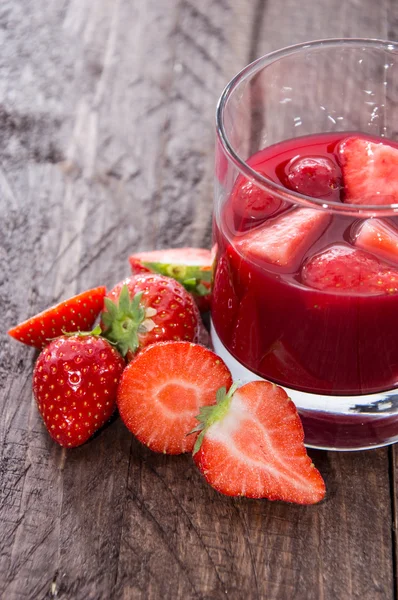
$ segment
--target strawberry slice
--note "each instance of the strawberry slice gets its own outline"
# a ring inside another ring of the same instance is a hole
[[[230,372],[221,359],[210,350],[201,346],[187,342],[162,342],[144,348],[125,369],[118,390],[117,403],[121,417],[129,430],[144,444],[154,451],[172,454],[178,454],[192,450],[196,437],[187,435],[196,424],[195,417],[201,407],[216,403],[216,391],[223,386],[230,387],[232,381]]]
[[[398,203],[398,149],[388,144],[373,142],[364,138],[350,137],[341,143],[339,149],[339,156],[342,168],[344,185],[344,201],[351,204],[382,205]]]
[[[365,220],[359,227],[355,235],[355,246],[368,251],[380,258],[388,260],[394,263],[398,264],[398,230],[389,224],[386,220],[374,218]]]
[[[235,391],[235,384],[226,394],[225,389],[218,392],[218,404],[214,407],[202,409],[198,419],[200,423],[194,431],[201,431],[194,448],[194,461],[209,484],[221,493],[231,496],[245,496],[253,498],[265,498],[301,504],[314,504],[323,499],[325,494],[325,486],[324,481],[307,454],[304,445],[304,431],[295,406],[282,388],[271,383],[263,381],[256,381],[247,384]]]
[[[194,297],[199,309],[203,312],[209,310],[210,306],[210,285],[212,273],[212,267],[213,257],[211,251],[203,248],[182,248],[159,250],[137,253],[130,255],[129,260],[133,274],[148,272],[156,273],[168,276],[174,278],[186,288]]]
[[[331,246],[326,250],[315,255],[305,263],[302,269],[301,276],[303,283],[315,289],[350,294],[354,292],[376,295],[381,294],[390,294],[398,292],[398,271],[364,251],[343,244]]]
[[[91,289],[53,306],[23,322],[8,331],[8,334],[15,339],[23,343],[40,349],[47,345],[50,340],[61,335],[66,332],[91,330],[97,317],[102,310],[106,291],[104,285],[96,288]]]
[[[309,208],[298,208],[269,221],[264,225],[249,232],[236,241],[236,245],[242,254],[284,267],[297,265],[301,259],[303,255],[320,236],[329,224],[330,217],[326,212]]]

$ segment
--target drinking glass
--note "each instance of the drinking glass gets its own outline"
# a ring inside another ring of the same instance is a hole
[[[236,380],[244,382],[263,378],[283,386],[296,405],[304,426],[306,446],[338,450],[359,450],[385,445],[398,440],[398,291],[394,288],[385,293],[359,292],[347,289],[319,290],[304,284],[299,275],[309,256],[339,243],[350,245],[349,232],[355,231],[368,219],[387,220],[391,227],[398,227],[398,205],[351,204],[303,195],[256,169],[256,152],[265,151],[276,160],[281,143],[300,149],[301,137],[312,135],[315,143],[319,134],[331,143],[353,135],[379,136],[395,143],[398,133],[398,53],[398,44],[387,41],[360,39],[331,39],[296,45],[264,56],[242,70],[225,88],[217,107],[216,177],[213,231],[216,253],[214,273],[211,333],[214,347],[230,368]],[[279,218],[281,206],[291,220],[295,210],[305,208],[320,212],[327,227],[303,258],[297,257],[293,265],[267,264],[246,252],[245,240],[250,232],[258,230]],[[257,198],[269,198],[272,207],[268,214],[256,213]],[[236,203],[236,189],[246,189],[245,203]]]

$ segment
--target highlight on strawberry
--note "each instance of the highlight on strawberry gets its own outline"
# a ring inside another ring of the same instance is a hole
[[[157,274],[145,273],[130,277],[116,285],[107,295],[104,301],[105,307],[101,317],[101,321],[104,337],[116,345],[122,355],[130,361],[139,349],[156,342],[171,340],[178,341],[182,340],[195,342],[199,340],[201,332],[201,319],[195,303],[192,297],[181,284],[169,277]]]
[[[150,272],[165,275],[173,278],[184,286],[185,289],[192,294],[200,311],[203,312],[210,310],[211,294],[211,282],[212,274],[213,252],[207,249],[186,247],[182,248],[159,250],[135,253],[129,256],[129,261],[133,274],[146,273]]]
[[[154,344],[143,349],[137,355],[128,365],[122,375],[117,396],[117,404],[121,418],[129,430],[144,444],[154,451],[170,454],[177,454],[192,451],[196,436],[188,435],[196,423],[195,417],[201,407],[215,403],[217,389],[221,386],[230,387],[232,383],[231,374],[222,359],[210,350],[198,344],[182,341],[168,341]]]
[[[112,415],[116,407],[116,395],[120,377],[125,366],[125,362],[117,350],[107,341],[100,336],[101,330],[99,326],[92,332],[60,336],[51,342],[40,354],[35,364],[33,376],[33,392],[41,415],[51,437],[62,446],[75,447],[85,443],[97,430],[101,428]]]
[[[304,444],[304,432],[296,407],[281,387],[266,381],[253,381],[237,389],[235,384],[228,390],[222,387],[217,393],[217,405],[202,407],[197,418],[199,423],[192,431],[199,434],[193,452],[195,463],[209,484],[224,495],[279,500],[301,504],[315,504],[325,497],[325,484],[320,474],[307,454]]]
[[[62,335],[66,331],[84,331],[92,329],[97,318],[102,309],[106,290],[105,286],[101,286],[96,288],[88,290],[51,307],[19,324],[8,331],[8,335],[25,344],[41,349],[52,339]]]

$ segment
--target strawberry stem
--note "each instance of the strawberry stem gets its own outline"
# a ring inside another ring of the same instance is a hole
[[[210,426],[224,418],[228,412],[232,399],[233,395],[238,387],[239,383],[235,382],[230,388],[228,392],[227,392],[225,387],[219,388],[216,394],[216,404],[209,406],[201,406],[199,414],[195,417],[200,423],[188,434],[191,434],[199,431],[200,433],[196,440],[193,451],[193,456],[199,451],[205,435]]]
[[[128,351],[135,352],[139,346],[139,341],[138,334],[144,332],[145,328],[143,325],[146,318],[146,313],[141,301],[143,292],[138,292],[131,300],[128,287],[125,283],[122,288],[118,301],[116,303],[108,298],[103,299],[107,310],[102,313],[101,318],[102,322],[105,327],[103,335],[108,341],[115,344],[119,351],[125,357]]]

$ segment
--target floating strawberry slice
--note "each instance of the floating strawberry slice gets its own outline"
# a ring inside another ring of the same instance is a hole
[[[296,265],[301,259],[303,255],[320,236],[326,228],[330,220],[330,216],[326,212],[308,208],[298,208],[282,215],[258,228],[252,230],[236,241],[236,246],[242,254],[284,267]]]
[[[314,504],[323,499],[325,494],[325,485],[321,476],[306,453],[303,428],[296,408],[283,389],[269,382],[258,381],[247,384],[235,391],[234,385],[227,394],[225,388],[217,393],[218,402],[216,406],[203,409],[197,419],[201,422],[193,431],[201,431],[194,448],[194,460],[209,484],[221,493],[231,496],[245,496],[255,498],[265,498],[303,504]]]
[[[351,294],[355,292],[370,294],[390,294],[398,292],[398,271],[364,251],[343,244],[331,246],[326,250],[315,255],[304,264],[301,275],[303,283],[315,289]]]
[[[140,441],[154,451],[175,454],[192,451],[196,436],[188,435],[196,423],[195,417],[201,407],[216,403],[216,391],[223,386],[229,387],[232,383],[231,374],[221,359],[211,351],[199,345],[183,342],[163,342],[146,347],[129,364],[123,373],[118,392],[117,403],[121,417],[128,428]]]
[[[398,203],[398,149],[383,143],[375,143],[364,138],[350,137],[341,143],[339,149],[339,156],[342,168],[345,194],[344,201],[351,204],[382,205]]]
[[[137,253],[130,255],[129,260],[133,274],[148,272],[158,273],[164,275],[174,278],[186,288],[194,297],[199,309],[203,312],[209,310],[210,306],[210,285],[212,273],[212,267],[213,257],[211,251],[203,248],[182,248],[159,250]]]
[[[8,334],[15,339],[25,344],[41,349],[53,338],[60,336],[65,332],[79,331],[84,330],[91,330],[97,317],[102,310],[106,291],[105,286],[101,286],[82,293],[51,307],[23,322],[8,331]]]
[[[359,227],[355,235],[355,246],[368,251],[382,259],[385,259],[398,264],[398,230],[387,222],[386,220],[374,218],[365,220]]]

